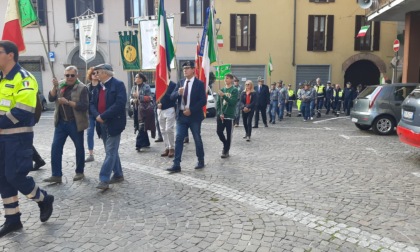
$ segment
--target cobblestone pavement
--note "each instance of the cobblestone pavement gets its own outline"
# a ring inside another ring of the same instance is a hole
[[[0,251],[230,251],[411,251],[420,251],[420,154],[418,149],[400,143],[396,135],[380,136],[358,130],[347,118],[323,117],[318,120],[303,123],[301,118],[293,117],[266,128],[253,129],[251,142],[243,141],[244,130],[242,126],[234,129],[234,137],[229,159],[220,159],[222,146],[215,132],[216,123],[214,118],[205,119],[202,130],[206,168],[199,171],[193,169],[196,162],[194,142],[185,145],[181,173],[170,175],[164,170],[172,165],[172,160],[160,157],[164,143],[152,143],[151,148],[141,153],[136,152],[131,119],[123,135],[120,150],[126,180],[104,192],[94,189],[98,182],[98,173],[104,157],[102,141],[95,140],[95,162],[87,163],[85,168],[86,180],[74,182],[75,151],[72,142],[68,138],[63,159],[64,183],[51,185],[41,181],[51,175],[49,163],[39,171],[30,173],[40,185],[55,196],[55,209],[49,221],[41,224],[37,205],[20,195],[23,229],[0,239]],[[52,111],[46,111],[36,127],[35,146],[48,162],[53,131]]]

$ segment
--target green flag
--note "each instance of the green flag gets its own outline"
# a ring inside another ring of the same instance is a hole
[[[269,56],[268,71],[270,77],[273,70],[273,66],[271,56],[270,54]]]
[[[137,30],[133,31],[135,32],[131,31],[118,32],[120,40],[120,48],[123,65],[123,70],[140,70],[140,64],[138,50],[138,32]]]
[[[38,19],[37,15],[32,5],[31,0],[19,0],[18,3],[20,15],[20,19],[22,28],[27,26],[37,21]]]
[[[223,64],[225,65],[215,66],[216,72],[216,80],[224,80],[226,74],[231,73],[231,64]]]

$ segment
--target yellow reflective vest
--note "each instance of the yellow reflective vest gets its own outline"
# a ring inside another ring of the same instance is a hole
[[[34,124],[34,114],[37,100],[38,86],[37,82],[34,76],[23,68],[17,63],[5,77],[1,72],[0,76],[0,130],[1,135],[27,132],[31,132]],[[15,129],[13,130],[6,130],[8,129]]]

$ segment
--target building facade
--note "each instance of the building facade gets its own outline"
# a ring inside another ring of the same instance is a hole
[[[420,1],[416,0],[370,0],[363,6],[366,10],[366,15],[368,20],[381,21],[397,21],[402,23],[403,27],[399,33],[400,47],[399,55],[404,57],[400,60],[402,63],[402,82],[405,83],[411,82],[418,83],[420,82],[420,59],[418,56],[420,52]]]
[[[356,1],[322,0],[266,0],[262,1],[250,0],[215,0],[216,17],[222,24],[216,26],[218,34],[223,36],[223,46],[218,49],[218,64],[232,64],[232,72],[241,80],[252,79],[255,83],[258,77],[265,77],[266,83],[281,80],[294,84],[306,81],[312,81],[321,76],[323,84],[328,80],[340,84],[349,81],[356,85],[360,83],[364,85],[378,84],[381,77],[389,77],[391,72],[389,63],[393,57],[392,42],[396,36],[397,26],[395,22],[373,22],[365,38],[355,38],[361,26],[370,23],[365,17],[365,11],[359,7]],[[116,77],[124,81],[129,91],[133,80],[133,74],[123,70],[118,33],[120,31],[138,29],[138,20],[132,17],[155,18],[158,0],[127,0],[121,1],[99,0],[32,0],[40,19],[38,24],[23,31],[27,51],[21,54],[20,63],[37,76],[41,92],[47,95],[52,86],[51,81],[53,73],[48,64],[48,57],[43,45],[45,44],[48,52],[53,52],[55,56],[51,66],[56,76],[62,78],[64,67],[72,64],[79,68],[81,80],[84,80],[86,68],[105,62],[112,64]],[[194,59],[198,41],[202,34],[206,8],[211,4],[211,0],[173,0],[164,2],[167,15],[174,18],[174,43],[176,51],[176,67],[171,74],[171,79],[177,81],[182,74],[178,67],[186,60]],[[88,9],[99,14],[97,57],[87,64],[79,58],[79,49],[78,26],[74,18],[85,13]],[[272,75],[268,77],[267,66],[270,54],[274,68]],[[154,71],[147,71],[149,82],[154,83]],[[217,81],[214,90],[218,89],[222,84]],[[4,19],[4,12],[0,17],[0,24]],[[42,33],[44,41],[40,38]]]

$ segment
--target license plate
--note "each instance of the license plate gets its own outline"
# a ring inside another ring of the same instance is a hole
[[[358,121],[358,119],[356,118],[352,118],[351,121],[355,123],[359,122]]]
[[[410,111],[403,111],[403,118],[406,119],[413,120],[414,113]]]

